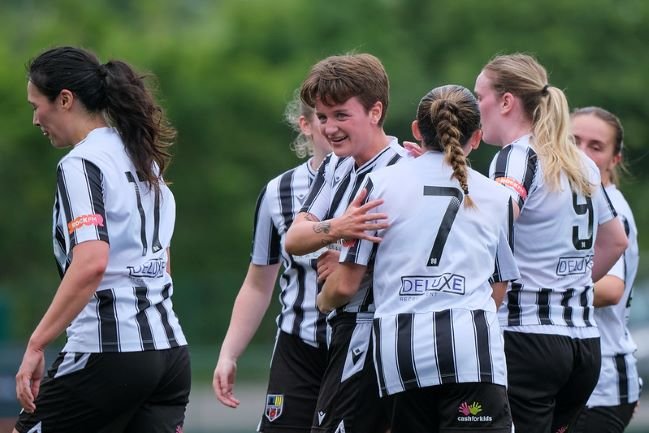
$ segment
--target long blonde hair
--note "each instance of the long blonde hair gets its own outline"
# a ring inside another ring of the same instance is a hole
[[[559,190],[561,173],[565,173],[572,191],[587,196],[592,194],[593,186],[589,181],[579,152],[570,133],[570,116],[567,100],[562,90],[549,84],[546,70],[530,55],[519,53],[496,56],[483,68],[491,82],[494,89],[500,96],[508,92],[521,99],[525,113],[533,125],[533,145],[543,167],[544,177],[551,190]]]

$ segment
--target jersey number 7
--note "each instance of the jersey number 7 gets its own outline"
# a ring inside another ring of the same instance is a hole
[[[435,238],[431,252],[426,266],[438,266],[446,242],[450,231],[460,206],[463,200],[463,194],[458,188],[452,187],[429,186],[425,185],[423,191],[423,196],[443,196],[450,197],[450,200],[440,224],[438,232]]]

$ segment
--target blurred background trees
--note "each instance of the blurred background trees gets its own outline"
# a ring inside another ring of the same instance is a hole
[[[195,357],[195,367],[211,371],[229,320],[232,303],[247,269],[254,204],[260,189],[270,178],[299,162],[288,147],[294,135],[283,120],[284,107],[312,64],[326,56],[350,51],[369,52],[382,59],[391,78],[391,100],[385,130],[403,140],[412,139],[409,128],[419,99],[430,87],[453,82],[471,88],[482,66],[495,54],[522,51],[536,55],[549,71],[551,84],[564,89],[572,106],[600,105],[618,114],[626,128],[626,159],[633,175],[622,185],[637,218],[642,249],[649,249],[643,230],[649,219],[649,171],[645,172],[649,139],[649,103],[646,96],[648,80],[649,2],[642,0],[582,0],[562,1],[464,0],[448,1],[382,0],[329,1],[267,0],[95,0],[89,3],[76,0],[4,0],[0,5],[0,272],[0,341],[17,341],[23,345],[51,298],[59,282],[51,252],[51,220],[56,164],[64,153],[54,150],[31,123],[30,107],[26,101],[25,63],[50,46],[70,44],[94,50],[104,62],[114,57],[126,60],[143,72],[152,71],[158,78],[159,96],[180,133],[168,177],[177,200],[177,221],[172,251],[176,309],[191,343],[197,348],[208,347],[205,357]],[[470,156],[474,167],[484,172],[496,149],[485,144]],[[268,348],[275,334],[272,312],[254,341]]]

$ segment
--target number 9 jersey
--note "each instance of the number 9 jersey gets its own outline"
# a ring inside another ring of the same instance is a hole
[[[613,219],[616,213],[601,185],[599,172],[595,164],[584,155],[580,153],[583,166],[593,187],[592,197],[588,197],[572,192],[566,176],[562,172],[559,189],[553,190],[545,183],[543,169],[530,142],[532,136],[526,135],[501,149],[495,156],[490,167],[490,177],[507,187],[521,212],[514,225],[514,253],[521,275],[521,280],[512,284],[500,311],[502,325],[508,326],[510,330],[531,331],[530,326],[543,325],[543,333],[555,333],[563,335],[573,335],[569,328],[593,327],[591,335],[580,334],[581,338],[598,336],[593,317],[593,299],[591,271],[597,227]]]
[[[57,173],[57,188],[53,213],[54,254],[62,278],[71,262],[74,247],[81,242],[99,240],[107,242],[110,246],[108,264],[104,275],[93,297],[67,329],[68,340],[63,352],[124,352],[165,349],[187,344],[172,305],[171,297],[173,292],[171,277],[167,271],[168,253],[175,222],[175,203],[173,195],[166,185],[161,184],[158,193],[141,180],[118,133],[113,128],[99,128],[92,131],[59,162]]]

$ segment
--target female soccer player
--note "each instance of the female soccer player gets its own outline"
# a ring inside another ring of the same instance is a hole
[[[213,387],[219,401],[228,407],[236,407],[240,404],[232,392],[236,378],[236,363],[257,330],[270,302],[281,261],[284,268],[280,280],[282,309],[277,319],[278,331],[271,366],[265,407],[259,430],[266,433],[287,431],[308,433],[311,428],[316,403],[327,360],[326,324],[324,315],[318,311],[315,302],[318,291],[317,259],[324,249],[312,254],[297,256],[290,255],[283,249],[286,233],[303,202],[316,175],[318,168],[331,148],[328,141],[322,136],[314,109],[302,103],[298,93],[286,110],[286,119],[299,134],[294,143],[297,156],[313,155],[307,161],[271,180],[263,189],[258,199],[254,223],[253,247],[249,269],[235,302],[229,327],[221,348],[218,362],[214,372]]]
[[[623,195],[617,188],[619,181],[619,170],[623,163],[623,127],[617,116],[599,107],[587,107],[574,110],[571,116],[572,133],[579,148],[594,161],[600,170],[602,183],[624,226],[629,240],[629,245],[623,255],[607,274],[596,282],[594,295],[595,317],[600,332],[602,362],[598,382],[587,403],[587,408],[583,411],[577,423],[576,431],[586,433],[622,433],[630,421],[639,399],[640,383],[634,353],[637,348],[627,327],[633,287],[639,261],[636,224],[631,210]]]
[[[302,84],[301,97],[309,105],[314,105],[321,125],[321,131],[333,146],[333,153],[325,159],[301,211],[296,217],[286,236],[286,249],[294,254],[306,254],[329,245],[338,246],[341,238],[350,239],[365,235],[366,230],[378,224],[373,221],[378,217],[364,215],[370,203],[361,208],[350,202],[364,179],[369,173],[402,160],[406,153],[395,137],[388,136],[383,128],[389,102],[389,82],[387,74],[379,59],[367,53],[328,57],[315,64]],[[321,387],[313,423],[313,433],[331,433],[349,431],[383,433],[388,427],[388,413],[378,398],[374,368],[367,353],[371,352],[371,321],[374,308],[369,285],[365,284],[356,297],[327,318],[331,328],[331,340],[327,368]],[[339,252],[333,248],[319,257],[318,276],[324,281],[338,265]],[[372,281],[368,273],[367,283]]]
[[[363,239],[342,250],[340,267],[328,278],[317,302],[322,311],[329,311],[355,295],[368,268],[373,269],[373,295],[376,308],[373,322],[374,358],[381,395],[393,397],[391,432],[396,433],[470,431],[511,432],[511,417],[507,400],[504,351],[496,310],[508,281],[519,277],[508,242],[513,216],[512,201],[505,189],[468,167],[465,156],[480,143],[480,117],[477,102],[469,90],[456,84],[433,88],[421,101],[412,128],[413,134],[427,151],[421,156],[369,174],[361,187],[367,190],[366,200],[383,200],[375,211],[388,215],[389,228],[369,233],[382,239],[379,245]]]
[[[514,200],[517,217],[514,227],[514,252],[522,279],[511,284],[499,313],[504,331],[508,376],[508,391],[515,429],[527,433],[551,433],[569,430],[595,385],[600,367],[599,333],[593,318],[593,282],[604,276],[628,245],[623,228],[602,188],[598,168],[575,147],[569,133],[569,114],[567,100],[560,89],[549,84],[546,71],[533,57],[523,54],[499,55],[487,63],[477,78],[475,88],[482,118],[483,140],[487,143],[502,147],[490,165],[490,176],[506,187]]]
[[[170,274],[169,248],[175,221],[174,197],[162,177],[170,159],[168,149],[175,137],[175,131],[145,85],[142,76],[121,60],[112,60],[102,65],[93,53],[73,47],[59,47],[44,52],[30,62],[28,69],[27,97],[34,111],[33,122],[56,148],[72,148],[58,163],[54,213],[54,253],[62,279],[50,305],[30,338],[16,378],[17,395],[23,409],[13,432],[181,432],[191,383],[187,343],[172,306],[173,283]],[[44,350],[67,326],[67,343],[44,377]]]

